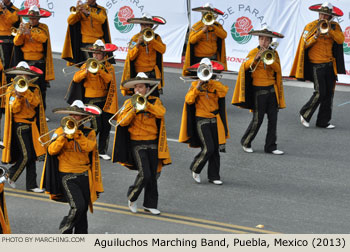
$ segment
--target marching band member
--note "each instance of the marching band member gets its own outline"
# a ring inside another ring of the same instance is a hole
[[[2,174],[1,176],[0,174],[0,234],[10,234],[11,232],[9,220],[7,212],[5,196],[4,191],[4,184],[6,180],[7,182],[6,174]],[[0,171],[2,171],[1,173],[5,172],[6,170],[6,168],[0,166]]]
[[[319,110],[316,122],[316,126],[321,128],[332,129],[336,127],[330,123],[332,115],[332,108],[336,79],[337,81],[337,74],[345,74],[344,52],[343,51],[344,35],[339,24],[333,20],[333,17],[344,15],[342,11],[328,2],[324,2],[326,3],[314,5],[308,8],[312,11],[319,12],[319,19],[306,25],[300,39],[290,76],[302,80],[308,80],[314,82],[314,92],[310,99],[300,110],[300,119],[303,126],[308,127],[310,120],[319,105]],[[321,30],[325,24],[326,28]]]
[[[13,164],[9,171],[9,184],[14,187],[14,183],[19,177],[26,166],[26,190],[39,193],[44,191],[38,188],[36,180],[36,160],[45,154],[45,148],[38,141],[39,134],[43,134],[47,132],[47,124],[45,118],[45,112],[43,107],[43,103],[41,99],[40,90],[37,85],[32,83],[38,78],[30,79],[30,76],[36,76],[43,73],[41,70],[32,66],[31,67],[25,62],[20,62],[16,67],[5,70],[7,74],[18,75],[14,80],[14,84],[8,87],[6,96],[4,134],[4,149],[2,152],[2,162]],[[18,77],[24,79],[15,81]],[[22,82],[26,82],[25,86]]]
[[[38,82],[40,89],[45,110],[46,108],[46,90],[49,85],[49,81],[53,80],[55,79],[53,63],[49,30],[47,25],[39,22],[39,18],[46,18],[51,16],[51,12],[33,5],[32,7],[18,12],[18,16],[29,17],[29,24],[21,23],[20,27],[17,31],[17,34],[14,38],[14,44],[15,46],[13,60],[13,66],[19,62],[25,60],[30,66],[34,66],[42,70],[44,74],[40,76]]]
[[[139,72],[143,72],[150,78],[154,78],[161,79],[161,83],[155,91],[153,95],[159,96],[159,93],[162,94],[164,85],[163,56],[166,50],[166,45],[162,41],[160,36],[153,32],[158,25],[163,25],[167,22],[163,18],[145,13],[142,18],[131,18],[126,21],[129,23],[140,24],[141,29],[139,33],[135,34],[130,40],[128,53],[125,62],[121,83],[131,78],[135,78]],[[132,90],[126,88],[121,85],[120,90],[123,95],[132,95]],[[150,33],[144,34],[147,29]],[[153,31],[150,31],[151,28]]]
[[[13,27],[17,28],[20,24],[20,20],[17,14],[17,12],[20,10],[14,6],[11,1],[12,0],[2,0],[2,5],[0,1],[0,40],[3,40],[3,42],[0,47],[1,47],[2,53],[2,59],[5,70],[6,69],[10,67],[10,62],[11,56],[13,49],[13,38],[11,34],[11,28]]]
[[[242,64],[240,68],[231,104],[244,108],[252,110],[253,114],[252,120],[242,138],[241,143],[244,151],[249,153],[253,152],[251,144],[258,132],[266,112],[268,119],[268,125],[264,151],[269,153],[280,155],[285,153],[277,149],[276,139],[277,140],[276,132],[277,130],[277,115],[279,109],[285,108],[284,92],[282,82],[282,76],[279,56],[276,50],[271,51],[275,58],[273,62],[266,64],[263,57],[263,53],[272,50],[271,43],[273,38],[284,38],[282,34],[269,30],[266,26],[261,30],[253,30],[249,33],[259,37],[259,46],[250,51],[246,59]]]
[[[87,0],[87,4],[83,4],[82,1],[78,0],[77,5],[74,11],[72,11],[67,20],[68,26],[61,58],[66,60],[70,64],[75,64],[87,60],[91,55],[86,51],[81,51],[79,48],[91,46],[97,40],[101,40],[105,43],[111,43],[110,31],[109,26],[106,9],[96,3],[96,0]],[[112,64],[116,63],[113,58],[108,61]]]
[[[134,78],[121,83],[123,87],[132,89],[135,93],[144,97],[146,103],[133,105],[133,98],[126,100],[120,114],[116,118],[119,125],[116,128],[116,132],[114,142],[112,162],[118,162],[130,169],[138,170],[138,174],[133,185],[130,186],[127,194],[128,200],[128,205],[132,213],[137,213],[137,200],[143,188],[145,188],[143,206],[145,211],[158,216],[161,212],[157,209],[158,205],[158,192],[157,179],[161,171],[163,165],[167,165],[171,163],[167,142],[164,118],[166,110],[161,101],[158,97],[150,95],[159,83],[160,79],[148,78],[146,74],[141,72]],[[153,87],[150,91],[151,85]]]
[[[1,95],[0,102],[0,121],[1,123],[2,116],[5,106],[5,97],[1,94],[5,93],[6,90],[3,89],[5,89],[6,81],[7,83],[6,76],[4,70],[4,68],[1,59],[0,60],[0,97]],[[3,143],[1,135],[1,128],[0,130],[0,148],[3,148]],[[0,45],[3,41],[0,40]]]
[[[179,142],[188,143],[190,147],[196,148],[200,147],[201,151],[196,155],[190,167],[193,179],[198,183],[201,183],[200,174],[206,163],[208,162],[208,181],[217,185],[223,184],[220,177],[220,157],[219,152],[225,152],[225,147],[226,139],[229,138],[229,133],[226,115],[225,97],[229,88],[213,78],[217,75],[209,75],[204,78],[200,76],[198,81],[193,81],[186,95],[183,110],[182,119],[179,137]],[[207,58],[203,58],[199,64],[195,64],[192,68],[196,67],[199,68],[203,67],[215,71],[220,71],[224,70],[224,66],[216,62],[212,62]]]
[[[99,135],[98,148],[100,157],[105,160],[109,160],[111,159],[107,152],[109,140],[109,137],[111,126],[108,121],[111,116],[117,111],[118,105],[116,85],[116,80],[114,68],[107,60],[107,53],[112,53],[117,47],[113,44],[103,44],[102,40],[97,40],[93,45],[81,49],[93,53],[93,58],[98,62],[94,68],[94,63],[87,62],[81,66],[79,71],[75,73],[71,84],[67,94],[67,101],[70,105],[74,100],[79,99],[84,101],[84,103],[95,105],[99,107],[102,111],[102,115],[94,120],[92,122],[93,127],[96,131],[96,134]]]
[[[224,70],[227,70],[227,66],[225,46],[225,39],[227,36],[227,32],[223,29],[222,25],[215,20],[217,15],[223,15],[223,12],[213,7],[209,2],[202,7],[198,7],[191,10],[196,11],[200,11],[202,14],[202,19],[193,25],[190,31],[189,38],[187,45],[185,59],[183,69],[183,75],[186,76],[191,74],[186,70],[191,66],[200,62],[202,58],[210,58],[208,59],[221,62],[224,66]],[[209,20],[205,18],[205,17],[209,17]]]
[[[66,234],[70,233],[81,234],[88,234],[88,224],[87,213],[89,206],[92,213],[93,211],[93,204],[104,190],[103,187],[100,165],[97,148],[96,135],[94,130],[84,126],[82,120],[85,120],[87,116],[95,116],[102,112],[97,108],[91,109],[92,106],[86,106],[79,100],[73,102],[71,106],[67,108],[58,108],[53,110],[54,113],[65,114],[69,114],[71,122],[75,123],[73,131],[66,131],[66,124],[56,130],[49,144],[41,181],[41,187],[45,188],[51,199],[63,202],[68,202],[70,206],[69,214],[64,217],[59,226],[60,232]]]

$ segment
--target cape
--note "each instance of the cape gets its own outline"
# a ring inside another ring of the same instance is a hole
[[[188,143],[190,148],[197,148],[201,147],[201,143],[197,133],[196,118],[196,108],[194,103],[190,105],[184,102],[182,117],[179,136],[179,142]],[[219,143],[220,147],[220,152],[225,152],[225,146],[226,140],[230,137],[229,133],[229,129],[227,119],[227,114],[226,110],[225,97],[218,99],[218,103],[219,107],[218,112],[216,115],[217,122],[218,138]]]
[[[59,161],[56,155],[50,155],[47,150],[41,180],[40,187],[45,189],[45,193],[50,194],[50,199],[61,202],[68,202],[63,193],[62,182],[59,173]],[[98,194],[104,191],[102,182],[102,178],[99,158],[97,149],[97,145],[94,150],[89,154],[90,162],[92,165],[88,171],[89,182],[90,198],[89,207],[91,212],[93,212],[93,203],[98,199]],[[82,130],[83,134],[87,137],[92,129],[84,126]],[[59,135],[63,133],[63,129],[60,127],[54,132]]]
[[[128,131],[128,126],[118,126],[115,130],[115,134],[112,155],[112,161],[113,163],[117,162],[126,167],[132,170],[137,170],[137,168],[134,160],[132,154],[130,139],[130,134]],[[171,164],[171,159],[167,142],[165,123],[164,118],[160,119],[155,119],[158,127],[158,159],[159,159],[157,172],[160,173],[163,166]],[[153,104],[158,98],[150,96],[147,101]]]
[[[62,53],[61,58],[68,61],[68,65],[74,64],[81,63],[86,60],[85,55],[83,51],[81,51],[82,45],[81,24],[82,23],[78,22],[73,25],[68,25]],[[104,34],[102,40],[106,43],[111,43],[111,39],[109,27],[108,18],[106,20],[102,25],[102,29]],[[94,8],[98,8],[97,12],[103,11],[103,12],[107,13],[105,8],[101,6],[96,4]],[[115,59],[113,58],[108,61],[112,64],[115,64]],[[110,56],[114,55],[111,52],[109,55]]]
[[[182,75],[185,76],[191,75],[190,74],[187,70],[189,67],[198,62],[195,62],[194,57],[194,47],[195,45],[188,42],[187,44],[185,58]],[[217,40],[217,61],[221,62],[224,66],[224,70],[227,70],[226,50],[225,47],[225,40],[218,37]],[[202,21],[199,21],[193,25],[191,29],[190,34],[196,33],[202,29],[204,25]],[[223,29],[222,25],[220,23],[216,22],[213,24]]]
[[[121,83],[122,83],[126,80],[133,78],[135,78],[137,75],[134,64],[134,61],[130,60],[130,57],[128,52],[124,65],[123,74],[122,73]],[[163,54],[162,54],[157,51],[156,54],[156,68],[155,70],[157,79],[161,79],[160,88],[158,85],[159,89],[164,87],[164,81],[163,60]],[[123,96],[129,95],[133,95],[134,94],[132,90],[125,88],[121,85],[120,84],[120,89]],[[136,44],[139,35],[141,34],[139,33],[135,35],[134,35],[129,43],[131,45],[134,41]],[[161,36],[157,34],[155,34],[155,38],[153,39],[156,39]]]
[[[45,69],[41,69],[44,73],[46,81],[55,80],[54,69],[52,54],[49,29],[47,25],[42,23],[39,23],[38,27],[46,33],[48,38],[46,42],[44,43],[43,44],[44,51],[45,65]],[[24,61],[23,53],[21,49],[22,45],[20,46],[14,46],[12,59],[11,60],[11,66],[13,67],[17,65],[20,61]]]
[[[6,84],[6,77],[4,72],[3,65],[1,61],[1,58],[0,61],[0,87],[1,85],[0,91],[0,95],[4,94],[6,91],[6,89],[1,87],[4,87]],[[5,106],[5,96],[1,96],[0,107],[0,108],[4,108]]]
[[[231,103],[234,105],[239,107],[254,110],[254,97],[252,79],[250,69],[245,70],[245,65],[249,62],[245,61],[242,64],[239,70],[238,76],[235,87]],[[284,96],[284,93],[282,81],[282,74],[281,69],[279,66],[279,70],[275,74],[275,80],[274,87],[278,105],[279,108],[282,109],[286,107]],[[253,59],[259,51],[259,48],[255,48],[248,53],[247,59]],[[275,59],[276,63],[280,66],[280,62],[279,56],[277,51],[275,51]]]
[[[5,198],[4,189],[4,183],[1,183],[0,186],[0,234],[10,234],[11,232],[9,220],[7,212],[6,202]]]
[[[15,87],[11,86],[7,89],[8,94],[6,95],[5,114],[4,133],[4,137],[3,141],[5,147],[2,152],[2,163],[13,163],[17,161],[17,154],[21,150],[17,145],[12,137],[13,119],[12,115],[10,102],[11,92]],[[43,104],[39,88],[37,84],[30,83],[29,88],[33,93],[35,89],[38,89],[40,98],[40,104],[35,108],[36,112],[34,121],[28,123],[31,123],[32,135],[32,140],[36,156],[37,157],[45,155],[45,146],[43,146],[39,143],[38,138],[42,135],[48,132],[48,128]],[[47,141],[49,138],[48,134],[47,136],[43,138],[43,141]]]
[[[304,30],[300,38],[297,49],[292,68],[290,73],[290,77],[295,78],[302,81],[307,81],[305,80],[313,81],[312,67],[308,57],[308,49],[309,48],[305,49],[305,44],[306,38],[313,36],[316,32],[318,30],[314,28],[318,25],[318,19],[305,26]],[[332,50],[334,59],[333,60],[333,65],[335,77],[338,74],[346,74],[345,69],[343,46],[342,44],[338,44],[334,42]],[[334,25],[341,30],[341,29],[338,23],[332,21],[330,26]]]
[[[103,111],[109,113],[114,114],[117,112],[118,108],[118,103],[117,88],[115,72],[113,65],[108,62],[105,62],[105,66],[108,71],[108,72],[112,74],[112,79],[110,83],[109,84],[107,96],[105,104],[103,108]],[[68,104],[72,104],[75,100],[79,100],[84,101],[85,88],[84,85],[84,80],[78,83],[72,80],[69,86],[66,94],[64,98],[67,102]]]

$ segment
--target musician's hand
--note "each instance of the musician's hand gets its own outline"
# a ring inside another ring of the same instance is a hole
[[[207,32],[209,27],[210,26],[204,25],[202,29],[203,32]]]
[[[140,35],[137,41],[136,45],[139,45],[144,42],[143,35],[144,34],[140,34]]]
[[[199,91],[201,87],[205,82],[201,80],[198,80],[196,88],[197,88]]]
[[[265,48],[261,48],[257,54],[256,55],[254,59],[255,61],[259,61],[261,57],[261,55],[266,49]]]

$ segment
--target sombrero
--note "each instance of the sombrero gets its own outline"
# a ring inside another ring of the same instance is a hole
[[[265,26],[260,30],[252,30],[249,32],[247,33],[249,34],[257,36],[262,36],[274,38],[284,38],[284,35],[280,33],[272,31],[266,26]]]
[[[35,5],[34,5],[29,8],[27,8],[17,12],[17,15],[20,16],[26,17],[31,18],[29,17],[40,18],[46,18],[50,17],[52,13],[51,12],[47,10],[42,8],[39,8]]]
[[[215,9],[211,3],[206,3],[204,6],[200,7],[193,8],[192,11],[198,11],[203,13],[204,12],[213,12],[217,14],[218,15],[222,15],[225,13],[220,10],[216,8]]]
[[[161,79],[148,78],[146,74],[142,72],[141,72],[137,74],[136,78],[132,78],[127,80],[120,84],[124,87],[127,88],[134,88],[135,85],[138,84],[142,83],[147,84],[151,86],[153,86],[160,83]]]
[[[343,12],[338,8],[334,6],[330,3],[328,2],[324,2],[326,3],[313,5],[309,7],[309,10],[314,11],[325,14],[333,16],[343,16]]]
[[[211,60],[207,58],[203,58],[200,63],[197,63],[193,65],[186,69],[191,72],[197,72],[197,70],[201,64],[211,65],[212,69],[214,73],[221,73],[219,72],[224,71],[224,65],[220,62]]]
[[[163,18],[159,16],[151,16],[150,14],[146,13],[144,14],[143,14],[142,18],[131,18],[127,20],[128,23],[141,24],[147,24],[158,25],[162,25],[166,24],[166,20]]]
[[[27,62],[23,61],[22,61],[18,63],[16,67],[11,68],[4,70],[5,74],[14,75],[39,75],[43,74],[43,72],[42,70],[38,68],[33,66],[29,66]]]
[[[82,51],[93,52],[104,52],[102,53],[114,52],[118,47],[114,44],[108,43],[104,44],[102,40],[96,40],[94,44],[86,47],[81,48]]]
[[[88,104],[83,104],[83,102],[79,100],[75,100],[70,107],[62,108],[56,108],[52,110],[53,113],[60,114],[69,114],[87,116],[91,115],[95,116],[99,116],[102,112],[101,109],[96,106]]]

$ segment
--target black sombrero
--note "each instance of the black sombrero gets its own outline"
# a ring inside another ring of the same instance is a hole
[[[92,115],[94,116],[98,116],[102,113],[101,109],[96,106],[88,104],[85,104],[85,105],[79,100],[75,100],[70,107],[62,108],[56,108],[52,110],[53,113],[60,114],[70,114],[77,115],[88,116]]]
[[[43,74],[43,71],[40,69],[36,67],[32,66],[28,66],[26,62],[21,62],[15,67],[14,67],[4,70],[4,73],[10,75],[39,75]]]
[[[212,4],[208,3],[204,5],[205,6],[193,8],[192,11],[196,11],[204,13],[207,12],[213,12],[218,15],[222,15],[225,13],[220,10],[216,8],[214,8]]]
[[[127,20],[128,23],[139,24],[147,24],[158,25],[162,25],[166,24],[166,20],[163,18],[159,16],[155,16],[145,15],[141,18],[131,18]]]
[[[251,30],[248,34],[256,36],[264,36],[274,38],[284,38],[284,35],[280,33],[269,30],[266,26],[265,28],[264,28],[260,30]]]

